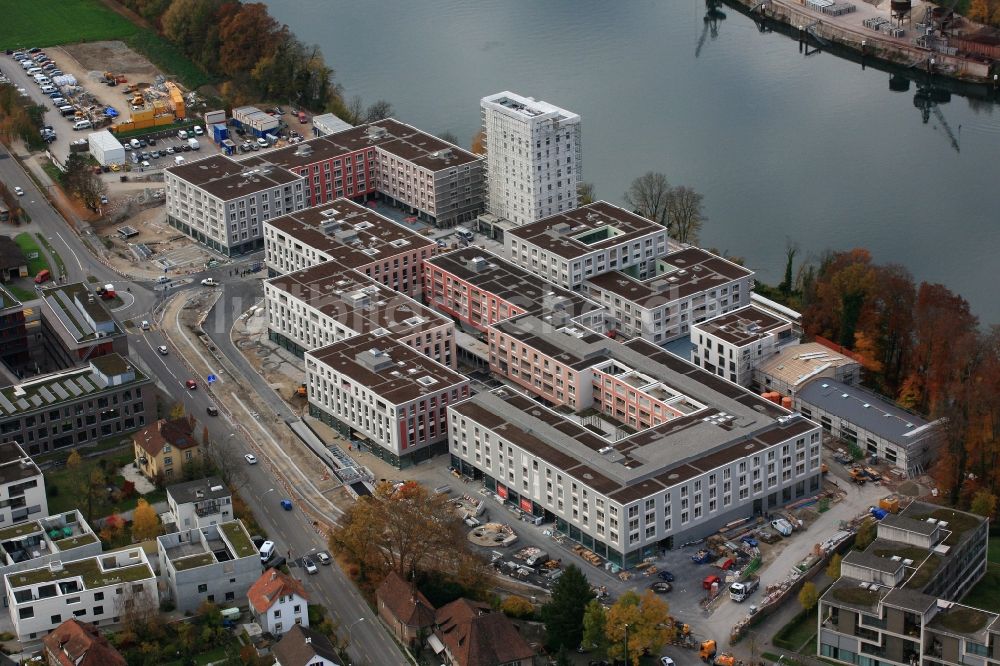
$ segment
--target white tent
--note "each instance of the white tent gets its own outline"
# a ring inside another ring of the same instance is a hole
[[[102,130],[102,131],[90,133],[88,137],[89,150],[92,156],[97,160],[100,165],[105,166],[112,164],[125,164],[125,151],[122,145],[109,130]]]

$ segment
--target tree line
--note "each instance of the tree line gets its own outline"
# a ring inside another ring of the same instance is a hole
[[[983,329],[966,300],[939,283],[916,282],[908,270],[899,264],[876,264],[867,250],[861,249],[826,253],[816,262],[803,263],[793,280],[794,246],[788,250],[784,281],[776,288],[757,289],[802,311],[805,334],[824,337],[852,352],[864,367],[864,383],[903,406],[933,419],[946,418],[945,443],[930,473],[956,504],[969,508],[980,491],[1000,495],[1000,325]]]
[[[220,92],[229,103],[237,105],[263,100],[283,101],[314,112],[331,111],[349,122],[356,123],[382,119],[391,114],[391,105],[381,100],[366,108],[358,97],[345,102],[341,87],[334,81],[334,70],[326,63],[318,46],[304,44],[289,29],[271,16],[264,3],[243,3],[230,0],[118,0],[124,5],[151,23],[162,36],[177,47],[202,70],[221,81]]]

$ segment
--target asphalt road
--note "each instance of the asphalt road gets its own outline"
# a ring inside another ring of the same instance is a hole
[[[18,163],[0,146],[0,178],[10,186],[19,185],[26,191],[21,204],[66,263],[68,282],[85,281],[90,274],[102,282],[114,282],[120,291],[126,289],[132,300],[112,314],[121,322],[128,319],[155,321],[151,314],[166,293],[149,282],[127,282],[96,259],[48,202]],[[319,568],[317,575],[306,575],[304,569],[292,568],[293,572],[301,575],[312,602],[324,605],[341,624],[341,630],[348,633],[353,666],[402,666],[410,663],[342,570],[332,565]],[[181,359],[171,351],[164,357],[156,348],[168,343],[155,323],[151,330],[128,329],[130,356],[137,358],[153,373],[172,400],[182,402],[188,413],[195,415],[207,426],[211,437],[218,441],[229,438],[241,455],[251,451],[249,444],[233,432],[237,429],[224,417],[207,417],[206,408],[211,401],[203,387],[204,378],[195,378],[200,388],[192,391],[185,388],[184,382],[192,377]],[[327,548],[324,539],[299,511],[286,512],[280,508],[281,491],[279,482],[265,464],[246,468],[246,485],[241,491],[261,525],[278,543],[280,552],[293,554],[290,560]],[[293,416],[292,412],[252,369],[229,341],[229,331],[234,320],[260,297],[261,289],[258,279],[231,277],[229,273],[233,266],[224,266],[193,276],[194,280],[168,292],[206,288],[199,285],[202,277],[213,277],[223,283],[224,295],[213,310],[205,326],[222,351],[243,371],[249,370],[248,379],[285,418]],[[224,381],[216,390],[224,390]]]

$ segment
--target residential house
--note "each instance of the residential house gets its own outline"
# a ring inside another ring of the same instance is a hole
[[[251,611],[262,630],[276,636],[280,636],[296,625],[309,626],[308,605],[309,598],[302,585],[298,580],[273,568],[265,571],[249,589],[247,593]]]
[[[329,638],[318,632],[300,625],[296,625],[289,629],[271,650],[275,660],[275,666],[339,666],[339,661],[334,647]]]
[[[102,552],[101,542],[79,511],[74,510],[60,514],[0,528],[0,576],[13,572],[43,567],[54,561],[72,561],[98,555]]]
[[[0,236],[0,282],[4,282],[21,277],[26,277],[29,275],[28,270],[28,262],[21,248],[9,235]]]
[[[194,420],[186,417],[175,419],[160,419],[132,436],[136,462],[144,475],[148,478],[168,481],[183,476],[185,467],[200,462],[202,458],[202,451],[199,443],[194,434]]]
[[[232,521],[233,513],[231,492],[219,477],[209,477],[192,481],[172,485],[167,488],[167,499],[170,512],[178,529],[182,530]]]
[[[399,641],[412,647],[423,639],[422,632],[433,626],[435,618],[435,608],[417,588],[394,571],[390,571],[376,591],[376,601],[379,615]]]
[[[4,527],[27,520],[29,516],[34,514],[47,515],[48,507],[43,474],[36,464],[25,452],[21,445],[15,441],[0,443],[0,527]]]
[[[435,629],[428,641],[438,658],[449,666],[531,666],[535,652],[528,643],[519,633],[509,618],[499,612],[494,612],[488,604],[461,598],[438,609],[435,615]]]
[[[93,624],[72,619],[68,619],[43,638],[43,655],[48,666],[126,666],[126,660],[110,643]]]

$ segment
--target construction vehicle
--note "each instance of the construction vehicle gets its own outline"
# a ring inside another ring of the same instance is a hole
[[[141,107],[145,105],[145,97],[140,93],[136,93],[129,102],[130,105],[135,106]]]
[[[759,578],[751,578],[745,581],[733,583],[729,589],[731,599],[736,602],[742,602],[754,592],[759,586]]]
[[[710,663],[715,658],[717,650],[717,645],[715,640],[706,640],[700,644],[699,656],[703,662]]]
[[[867,476],[864,472],[860,467],[852,467],[849,471],[850,479],[855,483],[860,486],[864,485],[867,481]]]
[[[735,666],[735,659],[733,655],[726,653],[722,653],[715,657],[713,661],[713,666]]]

